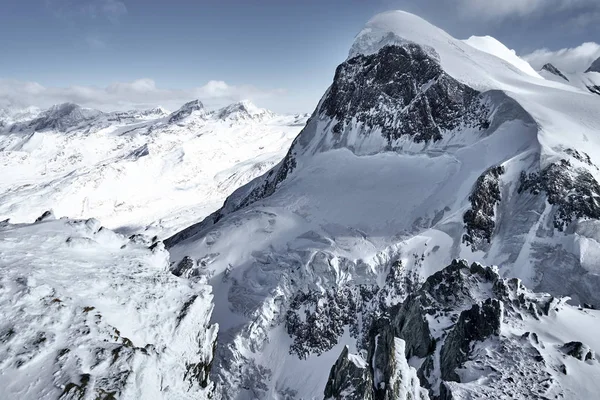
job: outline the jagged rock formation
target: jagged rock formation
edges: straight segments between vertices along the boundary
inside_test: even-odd
[[[547,71],[553,74],[562,78],[566,81],[568,82],[569,80],[560,70],[553,65],[549,63],[546,63],[542,68],[542,70]]]
[[[380,129],[390,144],[404,135],[410,136],[416,143],[442,140],[444,132],[453,130],[460,126],[469,126],[485,129],[490,125],[487,119],[488,112],[478,96],[476,91],[458,82],[445,73],[438,62],[420,46],[413,44],[407,44],[403,46],[386,46],[373,55],[359,55],[344,62],[337,68],[333,83],[321,103],[321,113],[336,122],[331,132],[344,136],[343,132],[352,129],[352,123],[362,124],[365,131]],[[373,113],[374,108],[379,112]]]
[[[331,370],[326,388],[324,394],[326,399],[350,399],[373,400],[373,387],[372,374],[369,373],[369,368],[366,362],[359,356],[350,354],[347,346],[345,346],[336,363]]]
[[[444,381],[460,381],[460,378],[456,372],[468,359],[468,355],[473,341],[483,341],[493,335],[499,335],[503,313],[503,303],[495,299],[488,298],[481,304],[475,304],[468,310],[463,311],[460,315],[454,327],[450,332],[440,353],[441,376]]]
[[[499,177],[506,172],[502,166],[498,166],[491,168],[478,178],[472,193],[468,200],[471,202],[471,209],[466,212],[463,218],[467,232],[463,237],[463,241],[469,243],[474,251],[483,248],[486,243],[490,243],[495,226],[495,209],[497,205],[501,200]]]
[[[591,219],[600,219],[600,186],[594,177],[588,170],[581,168],[574,168],[569,161],[564,159],[559,162],[551,164],[539,173],[521,174],[519,192],[528,191],[535,195],[545,192],[548,202],[556,208],[554,215],[554,227],[560,231],[564,230],[573,220],[586,218]]]
[[[588,73],[592,72],[596,72],[600,73],[600,58],[599,58],[595,60],[585,72]]]
[[[540,329],[565,307],[561,301],[549,295],[535,294],[524,288],[519,280],[500,278],[495,269],[459,260],[428,278],[419,290],[408,296],[401,305],[393,307],[371,326],[368,350],[361,350],[367,356],[349,355],[346,348],[332,369],[324,398],[349,399],[427,399],[428,395],[438,399],[499,398],[503,395],[527,399],[539,399],[565,395],[560,386],[556,384],[563,370],[560,353],[564,353],[582,361],[593,361],[595,369],[599,367],[589,346],[574,342],[554,346],[545,342],[535,333],[524,329]],[[406,363],[410,358],[411,365],[420,364],[418,372]],[[486,384],[470,385],[478,379]],[[364,382],[374,383],[367,387]],[[348,362],[357,359],[361,362]]]
[[[366,285],[349,288],[344,288],[337,290],[329,290],[323,294],[314,290],[307,293],[300,292],[294,297],[286,314],[286,329],[289,335],[295,339],[289,350],[304,359],[310,354],[319,354],[331,350],[338,342],[339,337],[344,333],[344,329],[349,326],[353,336],[358,338],[361,333],[363,321],[358,318],[358,314],[367,314],[367,310],[377,291],[375,287]]]
[[[185,104],[178,110],[172,113],[169,117],[169,123],[176,123],[191,115],[194,112],[203,110],[204,108],[203,104],[198,100],[194,100]]]

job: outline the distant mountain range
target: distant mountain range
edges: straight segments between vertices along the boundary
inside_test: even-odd
[[[9,218],[16,222],[32,221],[45,210],[53,209],[56,215],[80,218],[97,217],[113,228],[138,229],[147,227],[158,235],[165,235],[192,222],[200,215],[210,213],[237,187],[252,180],[277,163],[285,154],[291,142],[305,123],[308,115],[280,115],[257,107],[247,100],[216,110],[206,110],[200,101],[194,100],[171,113],[162,108],[107,113],[69,103],[57,105],[43,111],[34,109],[3,111],[0,115],[4,123],[0,131],[0,159],[6,174],[0,185],[0,218]]]

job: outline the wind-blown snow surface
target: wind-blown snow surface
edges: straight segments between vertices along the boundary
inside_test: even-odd
[[[206,372],[211,364],[218,326],[208,324],[213,307],[210,287],[199,281],[194,283],[173,276],[169,271],[168,254],[160,241],[152,245],[150,239],[138,236],[129,239],[100,226],[97,220],[55,220],[47,215],[42,221],[31,224],[0,224],[0,386],[3,399],[197,399],[206,398],[212,390],[212,383],[207,380]]]
[[[540,76],[527,61],[524,60],[517,56],[515,51],[507,48],[507,47],[496,39],[490,36],[485,36],[481,37],[473,36],[466,40],[465,43],[483,52],[487,52],[504,60],[530,76],[539,78]]]
[[[0,131],[0,166],[4,174],[0,182],[0,219],[10,218],[13,222],[31,222],[44,211],[52,209],[56,215],[77,218],[99,218],[107,227],[135,231],[151,225],[149,231],[165,237],[214,211],[232,191],[263,173],[280,161],[306,120],[307,115],[281,116],[259,108],[246,101],[212,112],[205,110],[200,102],[194,101],[171,114],[160,108],[146,111],[118,113],[103,113],[69,104],[56,106],[43,113],[16,121],[12,117]]]
[[[528,286],[600,305],[599,286],[599,192],[597,164],[600,160],[600,97],[538,76],[520,66],[456,39],[418,17],[400,11],[377,15],[357,37],[345,63],[338,67],[334,81],[284,160],[268,173],[236,191],[218,212],[166,241],[179,275],[210,277],[215,293],[214,321],[220,324],[223,334],[217,350],[215,374],[222,395],[231,398],[321,398],[329,371],[345,345],[360,351],[361,334],[351,329],[356,302],[348,300],[348,293],[378,291],[396,261],[404,267],[398,279],[416,285],[457,257],[499,265],[501,274],[519,277]],[[392,301],[401,302],[409,287]]]

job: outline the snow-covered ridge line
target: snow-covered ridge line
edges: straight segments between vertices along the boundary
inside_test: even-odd
[[[243,100],[215,110],[207,110],[199,100],[193,100],[172,113],[161,107],[157,107],[146,110],[139,110],[108,112],[82,107],[73,103],[56,104],[45,111],[32,108],[21,110],[0,110],[0,133],[3,131],[13,133],[24,131],[31,132],[55,130],[65,132],[86,125],[93,125],[104,127],[117,123],[133,123],[146,121],[161,124],[182,123],[184,119],[194,115],[208,120],[237,121],[267,121],[279,116],[275,113],[258,107],[248,100]]]

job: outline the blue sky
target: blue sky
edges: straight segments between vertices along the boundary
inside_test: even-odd
[[[574,47],[600,37],[600,2],[596,0],[505,0],[498,2],[479,0],[198,0],[153,1],[149,0],[0,0],[0,104],[39,105],[60,101],[74,101],[106,109],[113,108],[141,107],[159,103],[172,108],[191,96],[200,98],[212,107],[242,98],[249,98],[259,105],[281,112],[311,111],[331,81],[336,66],[345,58],[354,36],[371,16],[379,12],[398,8],[417,13],[460,39],[473,35],[491,34],[522,55],[544,47],[549,50],[538,54],[542,59],[567,56],[554,51]],[[584,63],[600,49],[591,45],[586,50]],[[565,55],[581,56],[577,49]]]

